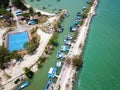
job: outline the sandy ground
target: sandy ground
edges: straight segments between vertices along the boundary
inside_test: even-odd
[[[88,31],[89,25],[93,15],[95,14],[95,9],[97,5],[98,1],[97,3],[97,0],[95,0],[95,1],[92,7],[91,8],[91,9],[88,15],[88,19],[87,17],[83,26],[82,26],[79,32],[76,42],[73,44],[72,45],[68,54],[68,57],[72,58],[74,55],[80,55],[82,52],[84,46]],[[72,82],[73,80],[72,79],[74,76],[75,71],[76,73],[75,68],[74,70],[71,64],[69,67],[64,64],[58,79],[56,83],[56,85],[54,85],[54,90],[56,90],[56,89],[60,84],[61,89],[59,90],[72,90],[72,86],[73,86]],[[69,87],[66,87],[68,83]],[[80,43],[82,47],[78,47],[80,46]]]
[[[3,35],[6,31],[6,28],[0,28],[0,46],[2,46],[3,40]]]
[[[34,8],[36,12],[41,12],[41,14],[50,16],[54,16],[56,14],[46,12],[38,9],[36,8]],[[28,8],[32,7],[28,4],[24,3],[24,5]]]
[[[36,62],[40,56],[41,56],[44,51],[45,47],[47,44],[52,35],[53,34],[47,34],[42,31],[43,30],[38,30],[37,32],[39,36],[40,34],[41,39],[39,43],[40,44],[36,51],[37,52],[33,55],[25,55],[23,59],[24,59],[21,63],[19,62],[16,63],[14,67],[12,65],[9,69],[5,69],[5,72],[10,75],[13,77],[11,78],[6,81],[6,78],[2,79],[1,85],[2,84],[3,85],[12,80],[13,80],[18,77],[22,74],[24,73],[23,68],[25,67],[29,67],[33,65],[35,62],[36,64]],[[13,82],[10,83],[6,85],[4,90],[9,90],[9,89],[14,87],[15,86]],[[3,74],[1,71],[0,76],[0,77],[4,77],[3,76],[4,71]]]

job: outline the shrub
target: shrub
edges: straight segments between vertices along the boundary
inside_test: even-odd
[[[27,77],[28,78],[30,78],[31,80],[32,76],[33,78],[34,72],[33,72],[28,68],[26,67],[24,68],[25,74]]]
[[[27,8],[26,7],[23,3],[22,0],[13,0],[12,4],[18,8],[23,10]]]
[[[72,63],[73,67],[77,67],[75,68],[78,69],[83,65],[82,55],[78,56],[74,56],[74,57],[72,60],[73,65]]]

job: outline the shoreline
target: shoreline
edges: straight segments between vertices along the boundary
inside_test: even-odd
[[[80,30],[77,38],[75,43],[72,45],[68,54],[68,57],[71,58],[75,55],[80,55],[84,52],[83,51],[85,44],[87,38],[90,25],[92,19],[95,14],[96,14],[95,11],[99,1],[97,0],[95,0],[93,4],[90,9],[90,12],[89,10],[88,16],[85,20],[85,21]],[[77,72],[75,67],[74,69],[73,67],[70,63],[69,67],[66,67],[66,63],[65,62],[62,68],[61,72],[57,81],[55,85],[53,87],[55,88],[52,90],[56,90],[60,85],[60,90],[72,90],[74,87],[75,80],[76,74],[78,71]],[[68,85],[70,87],[65,87]],[[81,48],[80,46],[81,44]]]
[[[35,12],[41,12],[41,14],[51,16],[55,16],[55,14],[46,12],[47,11],[43,11],[36,8],[34,8]],[[23,3],[28,9],[29,7],[30,9],[31,5],[27,4],[24,0]]]

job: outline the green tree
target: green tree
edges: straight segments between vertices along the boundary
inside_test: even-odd
[[[22,16],[25,17],[30,17],[29,13],[23,13]]]
[[[29,68],[25,67],[24,69],[25,75],[28,76],[26,77],[31,79],[33,77],[34,73],[35,72],[32,72]]]
[[[34,11],[32,7],[29,8],[29,13],[32,15],[34,15]]]
[[[7,12],[4,8],[0,8],[0,15],[3,15],[7,13]]]
[[[37,12],[37,15],[40,16],[41,16],[41,12]]]
[[[23,3],[22,0],[13,0],[12,4],[18,8],[23,10],[27,8],[26,7]]]
[[[58,44],[57,37],[58,39],[57,34],[54,34],[50,40],[49,39],[49,44],[54,45],[52,46],[57,46]]]
[[[83,18],[87,18],[88,14],[87,12],[84,12],[82,15]]]
[[[81,67],[83,64],[82,55],[78,56],[80,55],[76,56],[74,56],[72,60],[72,64],[74,68],[75,66],[78,70],[80,66]]]
[[[10,58],[19,60],[24,58],[16,52],[18,51],[12,51],[10,54]]]
[[[10,59],[9,55],[11,54],[9,53],[8,49],[3,46],[0,46],[0,68],[3,69],[4,69],[3,63],[9,61]]]
[[[0,0],[0,8],[6,8],[8,6],[9,2],[9,0]]]
[[[39,60],[40,63],[44,63],[46,59],[46,57],[40,57]]]

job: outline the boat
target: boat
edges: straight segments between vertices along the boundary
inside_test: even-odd
[[[57,32],[61,32],[65,30],[64,29],[62,26],[61,28],[57,30]]]
[[[72,26],[70,26],[70,32],[74,32],[77,31],[76,25]]]
[[[28,25],[34,25],[35,24],[35,20],[34,19],[30,19],[32,20],[29,20]]]
[[[75,28],[72,29],[73,33],[74,32],[78,30]]]
[[[30,82],[27,81],[25,82],[19,86],[17,90],[21,90],[26,87],[30,85]]]
[[[61,46],[60,50],[64,52],[65,52],[69,50],[69,46],[65,45],[66,46]]]
[[[54,78],[56,74],[57,70],[57,68],[55,67],[51,67],[49,70],[48,74],[48,78]]]
[[[45,90],[49,90],[50,87],[52,83],[52,79],[49,79],[46,86],[45,85]]]
[[[81,16],[77,16],[76,19],[79,20],[81,19]]]
[[[77,15],[77,16],[81,16],[82,14],[82,12],[78,12]]]
[[[57,57],[56,55],[57,59],[59,59],[63,60],[65,58],[65,54],[63,52],[59,51],[58,50]]]
[[[66,13],[65,16],[67,17],[71,14],[68,13]]]
[[[68,40],[72,40],[73,37],[69,35],[67,35],[64,37]]]
[[[72,30],[73,26],[71,25],[69,29]]]
[[[87,7],[83,7],[83,10],[87,9],[85,8]]]
[[[56,63],[56,67],[61,67],[62,63],[63,62],[59,61]]]
[[[71,45],[71,41],[69,40],[64,40],[65,45]]]
[[[74,23],[75,26],[79,24],[78,20],[77,22],[76,20]]]
[[[53,5],[49,4],[48,7],[52,6]]]

